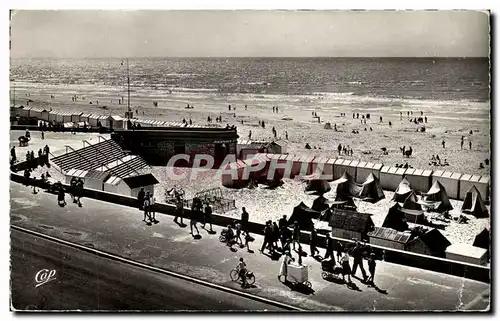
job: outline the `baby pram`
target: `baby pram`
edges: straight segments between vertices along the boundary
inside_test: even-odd
[[[321,275],[323,279],[327,280],[330,279],[334,279],[334,278],[338,279],[341,274],[343,273],[343,269],[340,265],[336,265],[334,260],[326,259],[328,260],[323,260],[321,263],[322,271]]]

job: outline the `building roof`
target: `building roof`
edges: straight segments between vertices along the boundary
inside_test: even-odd
[[[334,209],[329,224],[332,228],[336,228],[354,231],[357,232],[368,232],[367,228],[371,225],[373,226],[373,223],[371,219],[371,214],[363,213],[342,209]]]
[[[139,175],[123,178],[123,180],[131,189],[141,187],[158,184],[160,182],[151,174],[145,174],[143,175]]]
[[[122,179],[116,176],[112,176],[108,178],[105,182],[105,184],[115,185],[115,186],[119,184],[122,180]]]
[[[73,168],[69,170],[66,173],[67,176],[71,176],[76,177],[85,178],[86,174],[87,176],[88,171],[84,170],[81,170]]]
[[[85,176],[85,178],[97,180],[101,181],[105,181],[110,175],[109,173],[100,171],[90,170],[89,170]]]
[[[382,227],[374,227],[374,231],[368,233],[368,236],[375,238],[377,238],[391,241],[399,243],[405,244],[409,241],[411,237],[411,233],[401,232],[397,231],[393,229]]]
[[[454,254],[469,257],[480,259],[485,255],[487,251],[486,249],[477,247],[462,243],[455,243],[451,245],[446,249],[446,253]]]
[[[284,140],[276,140],[278,141],[274,141],[270,143],[271,145],[274,144],[282,147],[287,145],[288,143]]]
[[[451,244],[446,237],[442,235],[440,231],[434,228],[427,231],[427,232],[420,236],[420,238],[429,249],[434,252],[444,252]]]

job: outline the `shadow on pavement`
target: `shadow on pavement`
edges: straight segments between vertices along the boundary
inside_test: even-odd
[[[347,288],[354,291],[363,292],[355,283],[351,281],[352,282],[347,283]]]
[[[176,222],[174,220],[174,224],[175,222],[179,227],[183,228],[187,227],[187,224]]]
[[[282,284],[286,285],[290,290],[301,293],[301,294],[310,295],[314,294],[315,292],[313,289],[301,283],[294,283],[287,280],[287,281],[282,282]]]

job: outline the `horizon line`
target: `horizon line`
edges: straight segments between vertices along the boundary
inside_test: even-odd
[[[257,59],[261,58],[270,59],[300,59],[323,58],[327,58],[340,59],[344,58],[353,59],[409,59],[407,58],[416,59],[487,59],[491,56],[437,56],[433,57],[425,56],[135,56],[131,57],[123,56],[97,56],[65,57],[29,56],[24,56],[14,57],[10,56],[9,59],[147,59],[221,59],[246,59],[250,58]]]

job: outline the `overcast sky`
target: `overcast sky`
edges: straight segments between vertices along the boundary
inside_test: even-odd
[[[411,12],[355,11],[123,11],[16,11],[11,17],[11,57],[18,57],[255,57],[312,57],[316,56],[339,57],[487,57],[489,50],[489,16],[484,13],[469,11],[419,11]]]

